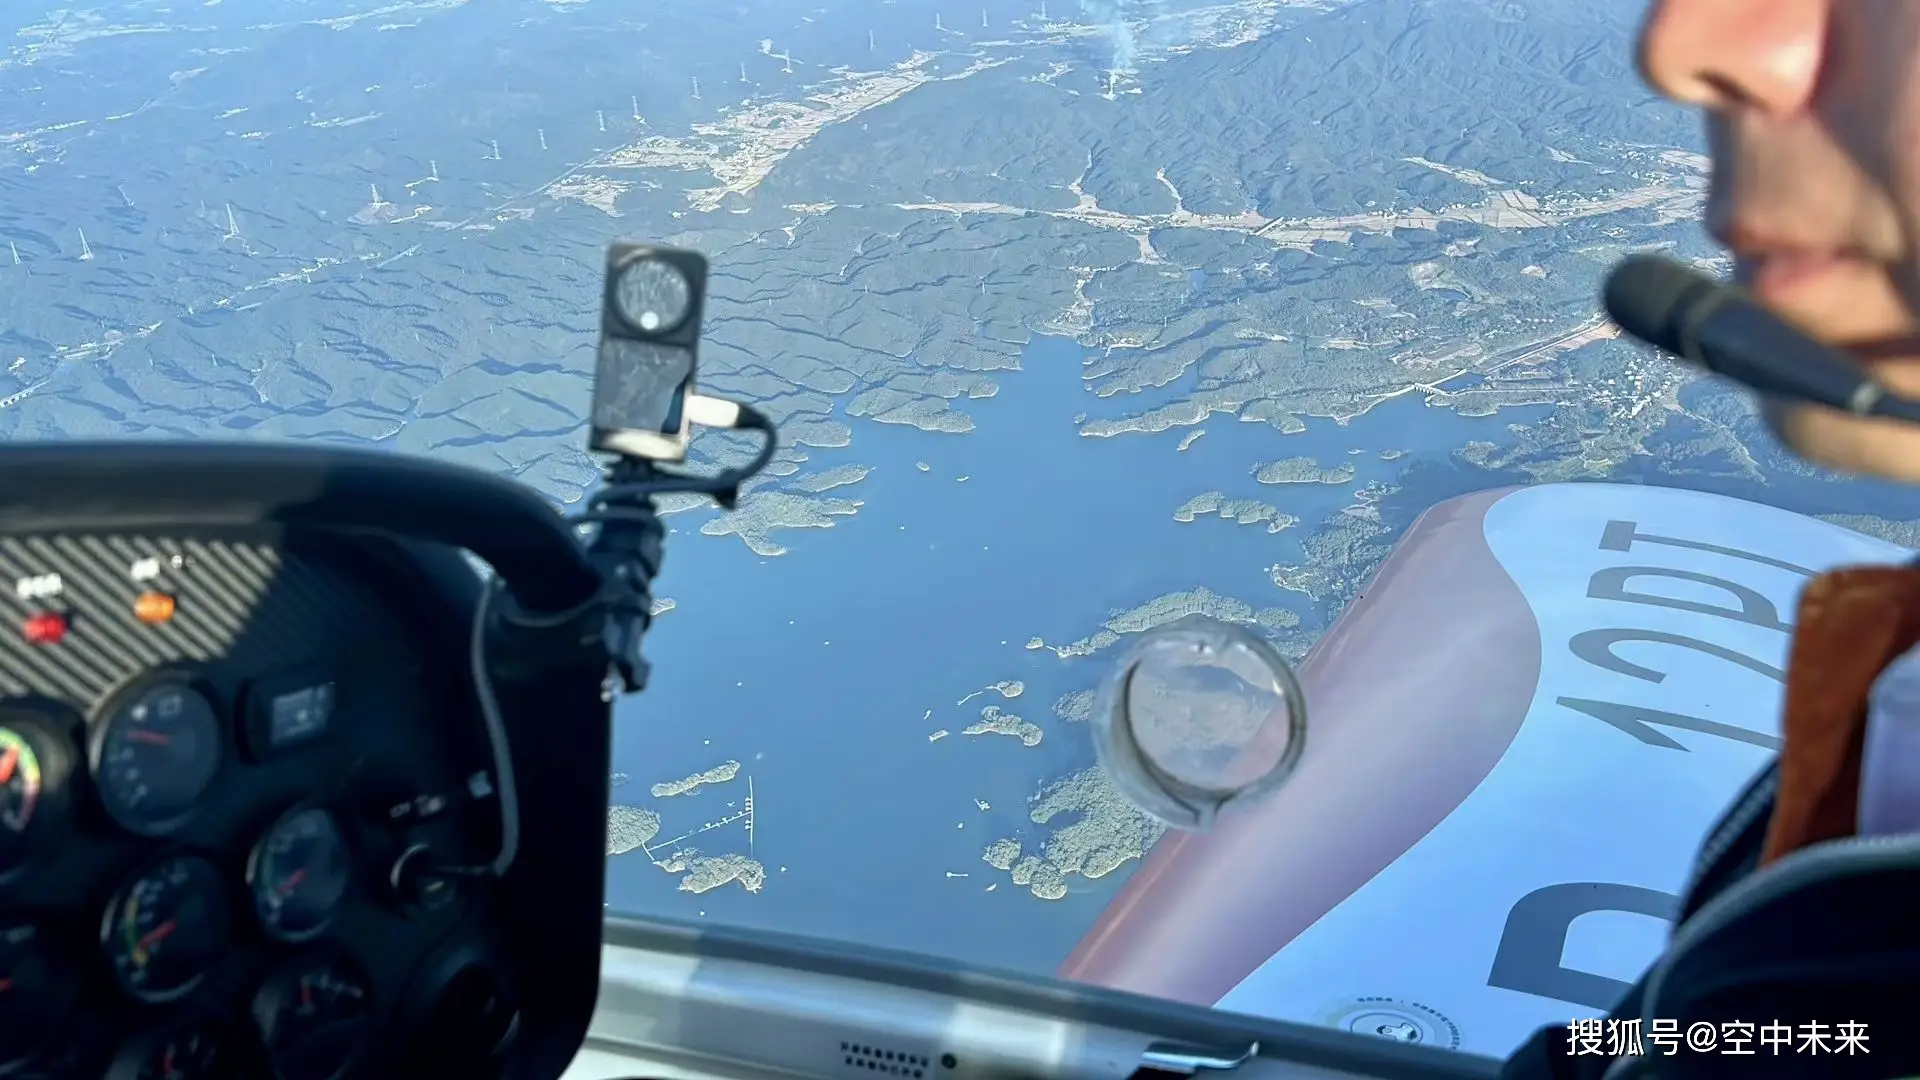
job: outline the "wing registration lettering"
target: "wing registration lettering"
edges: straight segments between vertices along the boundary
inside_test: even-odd
[[[1688,751],[1688,747],[1655,729],[1660,727],[1690,731],[1744,743],[1770,750],[1777,750],[1782,743],[1779,738],[1737,726],[1647,707],[1564,696],[1556,699],[1558,705],[1581,712],[1631,735],[1643,743],[1660,748]]]
[[[1489,986],[1605,1011],[1617,1005],[1631,988],[1631,983],[1565,966],[1563,959],[1574,922],[1583,916],[1601,912],[1617,912],[1671,921],[1681,902],[1678,896],[1657,890],[1618,883],[1580,882],[1546,886],[1523,895],[1508,912],[1488,980]]]
[[[1675,567],[1651,565],[1602,566],[1590,575],[1586,591],[1587,599],[1632,604],[1701,616],[1786,634],[1793,625],[1782,618],[1779,605],[1755,587],[1722,576]],[[1647,628],[1602,627],[1579,631],[1568,640],[1568,649],[1580,660],[1599,669],[1657,685],[1665,682],[1668,672],[1624,658],[1615,647],[1630,642],[1672,646],[1724,661],[1783,684],[1784,670],[1745,653],[1687,634]],[[1685,752],[1688,748],[1659,729],[1686,730],[1776,751],[1781,744],[1779,738],[1743,727],[1671,711],[1583,697],[1558,696],[1555,704],[1583,713],[1629,734],[1645,745]],[[1755,552],[1685,538],[1641,533],[1636,521],[1610,520],[1603,528],[1598,551],[1628,552],[1636,542],[1707,553],[1796,573],[1811,574],[1804,567]],[[1633,587],[1636,581],[1663,580],[1708,587],[1725,595],[1732,603],[1723,604],[1658,594]]]
[[[1628,553],[1636,542],[1666,546],[1727,556],[1772,567],[1811,578],[1818,572],[1798,564],[1743,549],[1696,540],[1682,538],[1639,533],[1637,521],[1609,520],[1604,528],[1599,550]]]
[[[1633,628],[1601,628],[1578,632],[1569,641],[1569,648],[1576,657],[1599,668],[1655,684],[1664,682],[1667,673],[1621,658],[1614,650],[1614,646],[1628,641],[1670,645],[1708,655],[1735,664],[1779,682],[1784,682],[1785,672],[1781,669],[1740,652],[1694,637],[1662,631]]]
[[[1662,607],[1737,621],[1764,629],[1788,633],[1792,625],[1781,619],[1777,606],[1759,591],[1749,586],[1719,576],[1668,567],[1648,566],[1613,566],[1599,569],[1591,576],[1587,592],[1588,598]],[[1628,583],[1635,578],[1662,578],[1705,585],[1721,590],[1739,602],[1737,609],[1702,602],[1628,590]]]

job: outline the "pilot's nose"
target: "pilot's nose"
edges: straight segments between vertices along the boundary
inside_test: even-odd
[[[1831,0],[1652,0],[1639,37],[1639,64],[1646,82],[1661,94],[1677,102],[1716,111],[1747,108],[1773,113],[1790,113],[1806,106],[1819,77]]]

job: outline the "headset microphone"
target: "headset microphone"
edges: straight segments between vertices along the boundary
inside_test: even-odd
[[[1625,258],[1608,276],[1602,297],[1607,313],[1626,333],[1666,352],[1734,380],[1766,396],[1807,402],[1854,414],[1920,422],[1920,402],[1893,394],[1852,357],[1818,342],[1767,309],[1747,293],[1673,261],[1647,254]]]

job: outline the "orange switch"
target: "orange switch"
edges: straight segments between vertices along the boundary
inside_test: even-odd
[[[133,611],[137,620],[150,625],[160,624],[170,621],[176,612],[176,600],[171,594],[149,590],[139,595],[134,602]]]

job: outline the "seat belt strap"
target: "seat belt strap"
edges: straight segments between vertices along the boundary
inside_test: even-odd
[[[1859,826],[1861,773],[1871,693],[1883,670],[1920,641],[1920,570],[1909,566],[1843,569],[1815,578],[1802,593],[1789,663],[1778,791],[1761,859],[1762,866],[1810,844],[1855,835]]]

